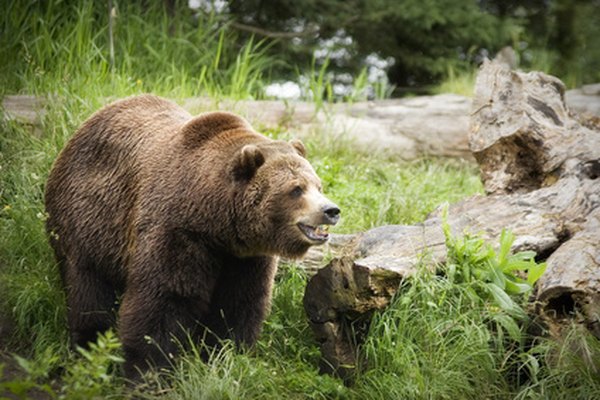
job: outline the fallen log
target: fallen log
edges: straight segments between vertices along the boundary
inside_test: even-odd
[[[217,106],[222,109],[238,112],[256,124],[271,127],[285,126],[301,138],[318,133],[346,139],[355,144],[357,150],[368,152],[375,151],[389,153],[408,160],[424,156],[458,157],[472,159],[468,146],[469,111],[471,106],[471,101],[468,97],[452,94],[442,94],[431,96],[421,96],[412,98],[325,104],[318,110],[313,103],[297,101],[293,102],[271,101],[221,101]],[[214,108],[215,103],[211,99],[194,98],[184,101],[184,108],[197,112]]]
[[[482,179],[488,195],[472,197],[449,207],[448,223],[454,236],[469,230],[497,244],[502,229],[509,228],[516,237],[512,251],[534,250],[539,260],[548,260],[548,269],[537,285],[535,302],[537,311],[548,326],[560,326],[567,318],[581,318],[594,334],[600,337],[599,315],[600,299],[600,184],[597,179],[600,175],[600,131],[580,123],[580,119],[569,111],[564,102],[564,87],[559,80],[539,72],[527,73],[511,71],[501,64],[487,62],[482,66],[477,80],[471,120],[470,146],[480,166]],[[401,281],[415,272],[419,265],[429,266],[446,262],[446,250],[440,210],[436,210],[423,223],[412,226],[385,226],[342,238],[343,245],[333,246],[334,259],[308,282],[304,299],[304,306],[323,355],[322,370],[348,378],[356,369],[355,347],[356,341],[348,327],[388,305]]]
[[[473,160],[468,144],[469,116],[472,107],[470,98],[453,94],[430,95],[408,98],[328,104],[317,110],[314,103],[298,101],[260,100],[218,101],[204,97],[187,98],[182,101],[182,106],[193,113],[219,109],[238,112],[243,115],[259,128],[277,128],[283,126],[290,129],[296,136],[307,137],[316,133],[349,139],[358,150],[367,152],[376,151],[389,153],[404,159],[413,159],[424,156],[458,157]],[[44,116],[47,99],[25,95],[7,95],[2,98],[3,118],[26,124],[37,134],[41,134],[41,121]],[[590,118],[598,120],[600,113],[600,83],[568,91],[565,97],[569,105],[575,109],[586,113]]]
[[[547,270],[538,283],[537,288],[537,312],[546,323],[554,335],[560,335],[565,323],[573,319],[585,325],[596,337],[600,338],[600,209],[596,209],[587,218],[582,228],[550,255],[547,261]]]

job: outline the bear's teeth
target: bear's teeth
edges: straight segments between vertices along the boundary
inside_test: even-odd
[[[329,225],[320,225],[315,229],[315,233],[316,233],[319,235],[328,235]]]

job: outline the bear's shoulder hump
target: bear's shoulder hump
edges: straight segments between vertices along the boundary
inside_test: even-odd
[[[233,130],[242,129],[252,130],[250,124],[243,118],[235,114],[221,111],[211,112],[198,115],[187,122],[181,129],[181,134],[186,146],[193,148],[200,146],[204,142],[213,138],[224,132]]]

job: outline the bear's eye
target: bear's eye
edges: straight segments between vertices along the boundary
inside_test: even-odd
[[[295,186],[290,193],[291,196],[295,198],[299,197],[303,194],[303,190],[301,186]]]

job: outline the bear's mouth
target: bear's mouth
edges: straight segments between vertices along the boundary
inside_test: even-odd
[[[324,225],[312,226],[301,223],[298,223],[297,226],[308,239],[315,242],[322,243],[327,241],[329,237],[328,229],[329,231],[329,225]]]

